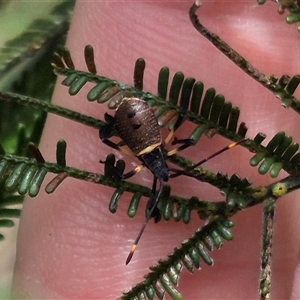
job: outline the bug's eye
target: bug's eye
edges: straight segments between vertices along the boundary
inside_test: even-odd
[[[140,123],[136,123],[132,125],[133,129],[135,129],[135,130],[140,128],[142,124]]]
[[[131,119],[132,118],[136,115],[136,112],[134,111],[132,111],[128,113],[127,116],[127,117]]]

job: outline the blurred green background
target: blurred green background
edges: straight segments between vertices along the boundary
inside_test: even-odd
[[[0,92],[8,91],[36,98],[45,101],[50,101],[56,78],[50,65],[53,53],[64,44],[74,6],[76,0],[66,1],[0,1]],[[46,114],[31,108],[0,100],[0,144],[7,153],[22,155],[27,153],[26,145],[30,141],[38,143],[42,132]],[[10,290],[16,249],[16,241],[18,221],[18,211],[22,206],[23,198],[13,192],[9,193],[5,192],[0,182],[0,220],[11,219],[11,214],[17,217],[12,219],[15,225],[0,227],[0,299],[9,299]]]

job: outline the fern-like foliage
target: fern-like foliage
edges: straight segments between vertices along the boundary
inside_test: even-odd
[[[211,88],[204,90],[204,84],[201,82],[196,82],[194,78],[184,78],[183,72],[176,72],[169,86],[169,69],[166,67],[162,68],[158,76],[158,85],[157,96],[141,90],[141,85],[145,63],[142,58],[137,60],[135,68],[135,89],[129,86],[110,79],[105,78],[96,74],[96,67],[90,67],[95,65],[93,58],[91,45],[85,48],[85,58],[87,67],[89,72],[80,71],[76,70],[69,51],[65,48],[61,55],[56,54],[53,66],[56,73],[67,77],[61,83],[69,87],[69,94],[74,95],[80,92],[81,88],[88,82],[96,84],[87,94],[88,101],[96,101],[100,103],[108,102],[108,108],[115,108],[116,98],[129,94],[147,101],[149,105],[157,107],[157,115],[160,121],[160,126],[166,126],[170,120],[165,118],[168,111],[172,110],[176,113],[184,114],[187,119],[198,125],[190,136],[196,144],[203,133],[207,132],[207,130],[213,130],[222,135],[233,140],[238,140],[246,136],[247,129],[244,123],[238,124],[239,120],[239,108],[233,107],[231,102],[226,102],[223,95],[217,95],[215,89]],[[169,96],[167,100],[167,93]]]
[[[292,142],[292,138],[279,131],[266,146],[261,145],[266,136],[260,132],[252,139],[248,139],[242,143],[244,147],[255,153],[251,161],[251,165],[260,165],[259,172],[264,175],[269,171],[272,177],[276,177],[282,168],[292,175],[268,186],[253,186],[248,178],[241,178],[238,174],[228,175],[209,171],[201,167],[189,169],[195,163],[178,155],[169,156],[170,161],[186,170],[185,175],[210,184],[218,188],[226,198],[225,202],[211,202],[200,199],[195,195],[189,199],[172,194],[170,185],[166,185],[160,197],[159,206],[163,219],[167,221],[173,219],[187,224],[190,220],[192,211],[196,211],[200,219],[206,220],[206,224],[198,229],[192,237],[185,242],[164,260],[159,261],[158,265],[150,268],[151,272],[145,276],[145,280],[123,295],[121,299],[162,299],[166,293],[173,299],[182,299],[182,295],[175,287],[178,283],[183,265],[191,272],[200,267],[202,262],[212,265],[213,261],[208,252],[214,248],[220,248],[223,240],[232,240],[230,229],[233,224],[229,218],[241,210],[265,201],[272,201],[300,187],[298,144]],[[161,126],[172,126],[173,120],[178,114],[183,114],[187,120],[196,124],[196,128],[190,136],[197,142],[204,133],[211,135],[219,134],[234,141],[244,138],[248,129],[243,122],[239,123],[239,109],[234,107],[213,89],[204,90],[204,84],[192,78],[185,78],[181,72],[176,72],[169,86],[169,69],[164,66],[158,74],[158,95],[153,95],[142,90],[145,65],[144,59],[137,59],[134,75],[134,86],[125,85],[114,80],[97,75],[91,45],[85,48],[85,56],[88,72],[76,70],[70,54],[67,49],[63,49],[62,56],[56,55],[53,65],[56,73],[67,76],[62,83],[68,87],[71,95],[77,94],[88,81],[95,84],[87,94],[88,101],[107,102],[109,108],[114,109],[122,95],[130,95],[141,98],[156,108],[156,112]],[[123,174],[125,167],[124,161],[115,159],[113,154],[108,155],[105,161],[104,174],[97,174],[67,166],[66,157],[66,143],[59,140],[56,153],[56,163],[46,162],[36,146],[30,145],[32,158],[2,153],[0,157],[0,176],[3,187],[8,192],[28,193],[31,197],[37,195],[41,183],[48,172],[57,174],[52,181],[47,184],[46,191],[51,194],[67,176],[116,188],[109,205],[110,213],[117,213],[118,203],[124,193],[132,193],[132,198],[128,208],[128,216],[135,217],[142,196],[151,197],[151,188],[117,179],[111,167],[115,166],[119,174]],[[58,106],[29,97],[3,91],[0,95],[1,100],[27,105],[71,119],[94,128],[99,129],[106,124],[105,120],[101,121]]]
[[[274,76],[268,76],[264,74],[259,70],[252,65],[249,61],[242,56],[235,50],[231,47],[217,35],[211,32],[199,21],[199,17],[196,13],[200,6],[200,2],[196,1],[191,7],[189,12],[191,21],[196,30],[211,42],[218,49],[226,56],[235,64],[240,68],[247,74],[273,93],[277,98],[281,100],[283,107],[290,107],[295,110],[299,115],[300,111],[300,101],[293,95],[296,89],[299,84],[299,76],[297,75],[293,76],[291,80],[289,75],[283,75],[279,80]],[[288,1],[289,4],[295,1]],[[299,16],[299,12],[295,13]]]
[[[213,260],[209,253],[211,251],[215,248],[219,250],[222,245],[224,240],[232,240],[233,236],[230,230],[233,226],[233,222],[216,216],[207,224],[201,228],[198,229],[189,239],[185,241],[178,247],[164,260],[160,260],[157,265],[150,268],[151,272],[145,276],[145,280],[132,288],[129,292],[125,293],[120,299],[125,300],[136,299],[164,299],[166,293],[173,299],[176,300],[185,299],[175,287],[178,285],[181,272],[184,266],[190,273],[193,273],[195,269],[201,269],[201,264],[202,262],[212,267],[214,261]]]
[[[278,8],[278,12],[279,14],[283,14],[288,11],[288,15],[286,17],[286,23],[288,24],[292,24],[297,23],[297,28],[299,32],[300,30],[300,24],[299,26],[300,18],[300,12],[299,1],[295,0],[290,0],[292,1],[277,1]],[[263,4],[267,1],[265,0],[257,0],[258,4]]]
[[[96,68],[88,67],[96,65],[91,57],[85,56],[89,73],[76,71],[69,52],[65,51],[60,59],[56,57],[57,64],[55,66],[57,73],[65,75],[66,79],[62,83],[69,87],[69,95],[77,94],[88,81],[96,84],[87,95],[88,100],[103,103],[108,101],[108,108],[115,108],[119,98],[128,93],[133,96],[141,98],[156,108],[156,112],[161,126],[170,126],[173,116],[179,114],[184,114],[188,120],[198,125],[190,137],[197,142],[203,133],[214,132],[235,140],[246,136],[247,128],[243,122],[238,126],[238,109],[232,107],[231,103],[225,101],[224,97],[216,94],[215,89],[208,89],[205,93],[203,83],[197,82],[192,78],[185,78],[181,72],[175,74],[169,87],[169,68],[162,68],[159,74],[157,97],[142,92],[143,73],[145,68],[144,60],[138,59],[135,69],[134,89],[103,78],[96,77]],[[186,173],[186,175],[216,186],[226,195],[226,203],[213,204],[200,200],[195,196],[188,201],[180,201],[170,193],[170,186],[165,188],[159,204],[164,219],[183,220],[186,224],[190,219],[191,212],[195,207],[201,219],[210,219],[208,224],[217,218],[228,218],[240,210],[256,204],[258,199],[274,200],[299,186],[297,144],[291,145],[292,140],[280,131],[266,146],[261,146],[266,135],[259,133],[253,140],[249,139],[243,145],[257,154],[251,160],[252,166],[261,163],[259,170],[263,175],[269,171],[272,177],[276,177],[282,168],[294,176],[265,187],[254,187],[248,179],[241,179],[236,173],[229,178],[225,175],[208,173],[202,168],[198,168]],[[200,266],[202,244],[201,239],[197,234],[198,247],[192,243],[193,237],[186,244],[185,252],[179,247],[166,260],[159,262],[158,266],[152,268],[144,281],[134,287],[121,298],[124,299],[155,299],[153,298],[163,299],[166,293],[170,295],[172,299],[179,299],[183,297],[174,286],[178,284],[180,270],[183,265],[191,272]],[[282,79],[278,81],[272,78],[273,88],[276,84],[277,93],[285,91],[284,102],[291,96],[298,84],[296,76],[290,81],[286,80],[284,85]],[[121,185],[112,196],[110,204],[110,211],[114,213],[117,209],[118,202],[125,191],[125,185]],[[133,196],[128,211],[129,216],[135,216],[142,194],[137,191]],[[193,163],[175,155],[170,157],[171,161],[186,170]],[[221,244],[220,232],[212,229],[212,233],[216,238],[216,247]],[[123,162],[117,161],[116,167],[121,175],[126,167]],[[232,239],[227,229],[218,224],[228,235],[221,236],[226,239]],[[109,164],[115,164],[115,158],[111,156]],[[198,231],[205,236],[205,226]],[[175,113],[171,118],[167,117],[171,110]],[[113,176],[106,167],[106,176]],[[200,206],[207,208],[201,210]]]
[[[277,177],[281,169],[283,169],[290,174],[295,175],[299,174],[300,153],[296,151],[300,148],[298,143],[293,143],[292,136],[286,136],[284,132],[278,132],[270,141],[267,146],[260,149],[257,152],[250,161],[251,165],[256,166],[260,163],[259,169],[259,173],[262,174],[270,173],[271,177]]]
[[[153,95],[143,90],[143,81],[146,64],[142,58],[138,59],[135,66],[133,87],[97,74],[93,48],[87,45],[84,51],[87,71],[77,70],[69,51],[64,48],[60,53],[56,54],[52,65],[56,74],[65,76],[63,83],[68,89],[70,95],[77,95],[87,83],[94,83],[86,96],[88,100],[100,104],[107,103],[109,109],[115,109],[122,97],[139,97],[155,108],[160,127],[172,128],[178,115],[184,115],[184,121],[193,123],[195,128],[189,137],[197,144],[204,133],[212,138],[216,133],[233,141],[243,141],[242,146],[255,154],[249,163],[257,168],[261,175],[270,174],[272,178],[276,178],[282,169],[288,173],[287,177],[266,186],[254,186],[248,178],[244,178],[237,174],[230,175],[219,173],[214,173],[202,167],[190,168],[195,162],[176,154],[167,159],[184,170],[184,175],[218,188],[227,200],[219,202],[212,202],[194,195],[188,198],[172,194],[171,187],[167,184],[162,192],[158,206],[163,219],[181,221],[186,224],[190,222],[193,211],[197,212],[199,218],[206,221],[193,235],[179,246],[170,255],[153,266],[142,282],[137,284],[121,296],[121,299],[163,299],[167,294],[173,299],[184,299],[177,287],[182,269],[186,268],[191,274],[203,264],[214,265],[210,253],[214,248],[219,249],[225,239],[229,241],[233,238],[231,231],[233,224],[231,217],[240,211],[260,203],[264,204],[264,214],[268,219],[264,224],[260,297],[265,300],[269,292],[268,272],[270,263],[272,238],[268,233],[273,223],[276,200],[288,193],[300,188],[300,178],[299,169],[300,159],[299,146],[290,136],[283,132],[277,132],[267,145],[262,145],[265,138],[264,133],[259,133],[252,139],[243,140],[247,134],[247,125],[239,120],[240,110],[213,88],[206,88],[203,82],[186,76],[181,72],[175,73],[171,79],[168,67],[163,67],[158,74],[157,94]],[[48,103],[55,78],[49,82],[50,75],[46,71],[46,60],[68,28],[70,12],[75,1],[67,1],[57,6],[50,15],[49,20],[40,20],[31,24],[20,37],[6,43],[5,47],[0,54],[0,73],[6,76],[1,76],[0,86],[11,92],[0,92],[0,138],[2,146],[0,150],[0,228],[13,226],[13,218],[19,217],[21,209],[15,209],[13,205],[22,203],[25,193],[34,198],[38,193],[47,173],[54,173],[54,177],[46,186],[46,193],[53,193],[67,177],[109,186],[115,189],[109,204],[109,211],[115,214],[124,193],[131,194],[131,200],[127,213],[130,218],[137,214],[142,197],[151,197],[151,188],[118,179],[112,171],[112,164],[122,175],[126,167],[124,161],[115,159],[114,154],[109,154],[105,161],[104,174],[98,174],[68,166],[66,158],[66,141],[58,141],[55,164],[47,161],[33,143],[29,144],[29,148],[25,147],[29,141],[38,142],[45,118],[46,113],[53,113],[99,130],[109,120],[98,120],[65,108]],[[249,75],[271,91],[280,99],[284,107],[289,107],[300,113],[300,102],[294,95],[300,81],[299,75],[291,76],[284,75],[279,78],[263,74],[217,36],[205,28],[200,22],[196,14],[199,5],[198,1],[190,10],[190,16],[194,27]],[[288,10],[287,22],[291,23],[299,22],[299,2],[293,1],[279,2],[279,11]],[[12,76],[7,76],[17,67],[22,67],[18,83]],[[40,80],[47,77],[47,86],[39,84],[31,89],[31,82]],[[31,117],[26,119],[27,113],[24,109],[24,105],[29,107]],[[16,121],[17,130],[12,130],[12,115]],[[15,103],[20,104],[20,108],[9,113],[11,107],[15,107]],[[30,76],[33,69],[35,77]],[[5,238],[0,233],[0,239]]]

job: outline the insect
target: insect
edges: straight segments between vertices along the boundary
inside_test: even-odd
[[[172,129],[165,140],[163,142],[161,131],[155,114],[152,108],[144,101],[138,98],[131,97],[122,99],[116,109],[115,116],[113,117],[106,113],[105,116],[110,122],[100,129],[99,135],[102,142],[111,147],[124,153],[132,155],[138,158],[142,163],[131,171],[122,175],[118,174],[116,167],[114,170],[117,176],[121,179],[127,179],[139,172],[145,167],[151,171],[154,177],[151,195],[147,206],[149,210],[141,229],[134,242],[125,263],[129,263],[137,247],[137,245],[144,231],[148,221],[154,216],[154,219],[158,217],[156,209],[164,184],[169,178],[173,178],[184,174],[223,152],[245,141],[246,138],[231,144],[218,151],[189,168],[185,170],[170,168],[166,162],[166,158],[194,144],[193,139],[184,139],[180,140],[175,138],[171,145],[180,144],[180,146],[168,152],[164,148],[167,143],[171,140],[184,118],[180,115],[177,119]],[[117,144],[108,139],[114,127],[122,141]],[[157,192],[157,182],[160,184]]]

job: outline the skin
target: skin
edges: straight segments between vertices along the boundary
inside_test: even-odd
[[[48,196],[42,191],[38,197],[25,200],[20,226],[12,296],[17,299],[114,299],[120,296],[122,291],[143,280],[142,276],[148,272],[148,267],[164,257],[204,223],[194,215],[190,225],[172,222],[149,223],[131,263],[125,267],[125,259],[144,219],[143,208],[148,199],[144,199],[137,217],[133,219],[127,218],[126,211],[131,195],[124,194],[121,198],[117,213],[113,215],[108,211],[108,205],[113,189],[67,178],[54,194]],[[204,82],[206,88],[213,86],[242,110],[240,120],[245,121],[249,129],[247,135],[252,138],[259,132],[267,133],[267,141],[278,131],[283,130],[299,142],[298,115],[290,109],[282,109],[279,100],[235,66],[194,29],[188,19],[189,2],[130,2],[126,3],[91,1],[78,1],[67,42],[77,69],[86,70],[83,59],[83,49],[86,44],[93,44],[99,74],[132,84],[133,64],[138,57],[143,57],[147,63],[144,90],[156,93],[157,73],[162,66],[170,66],[171,74],[179,70]],[[208,28],[219,35],[266,74],[298,74],[300,65],[298,57],[299,35],[294,26],[285,25],[283,17],[276,13],[276,4],[268,3],[260,8],[255,1],[204,2],[199,14]],[[184,271],[181,276],[179,290],[188,299],[259,299],[258,292],[260,237],[262,210],[260,206],[243,211],[235,216],[234,241],[230,243],[225,242],[222,249],[211,254],[215,261],[213,268],[202,264],[202,270],[191,275]],[[273,257],[272,299],[300,299],[299,235],[297,229],[300,225],[298,191],[278,201],[276,217]],[[97,162],[113,151],[118,158],[125,158],[129,170],[138,164],[137,159],[125,156],[108,148],[98,139],[98,131],[49,114],[40,148],[47,161],[54,161],[56,141],[63,138],[68,142],[67,161],[68,165],[94,172],[103,172],[103,166]],[[257,185],[272,182],[268,175],[262,177],[247,162],[252,155],[240,146],[207,163],[212,170],[231,174],[235,172],[252,180]],[[108,106],[87,102],[85,97],[90,85],[74,97],[68,96],[67,88],[59,84],[63,78],[59,78],[52,102],[101,119]],[[224,200],[218,191],[205,184],[200,184],[188,178],[181,177],[170,181],[173,194],[198,195],[201,199]],[[186,150],[183,154],[199,160],[229,143],[218,135],[211,140],[204,136],[198,145]],[[148,170],[144,170],[131,180],[151,186],[152,176]],[[187,124],[176,135],[184,139],[193,129]],[[282,170],[281,177],[287,176]]]

